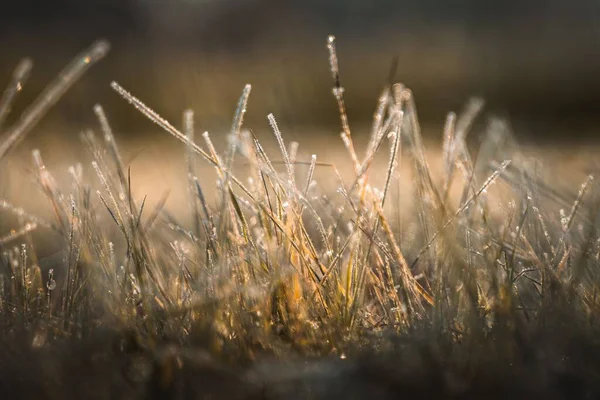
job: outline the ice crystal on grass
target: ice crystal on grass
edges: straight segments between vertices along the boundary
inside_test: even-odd
[[[0,160],[13,148],[21,141],[30,130],[62,96],[87,70],[92,65],[102,59],[108,52],[110,47],[107,41],[97,41],[90,46],[87,50],[75,57],[71,63],[67,65],[55,80],[49,84],[23,114],[19,120],[5,133],[0,141]],[[11,86],[17,85],[20,91],[21,84],[32,67],[25,61],[17,70],[15,74],[15,78]],[[15,97],[10,95],[11,91],[9,86],[9,95],[4,108],[9,107],[13,97]]]
[[[186,170],[188,220],[178,220],[165,209],[167,193],[155,205],[131,190],[132,174],[121,159],[118,137],[100,104],[93,107],[102,133],[100,141],[90,130],[81,136],[93,159],[91,165],[69,169],[73,182],[69,188],[60,187],[38,151],[32,152],[38,183],[52,208],[55,220],[48,222],[2,199],[0,208],[18,219],[18,227],[0,236],[0,338],[31,330],[27,343],[38,351],[49,351],[66,337],[71,344],[112,329],[119,337],[104,354],[118,354],[152,393],[172,394],[183,385],[195,385],[184,375],[189,372],[197,380],[218,362],[251,365],[249,375],[237,382],[292,394],[282,384],[303,379],[260,371],[257,362],[272,355],[284,362],[298,356],[336,356],[337,375],[347,377],[359,354],[404,354],[385,363],[401,371],[377,366],[369,396],[396,379],[402,381],[392,399],[410,385],[404,365],[423,367],[422,375],[435,374],[435,384],[410,393],[469,393],[476,397],[480,365],[488,363],[517,379],[532,361],[553,358],[551,343],[563,318],[569,319],[567,338],[597,334],[600,243],[593,176],[587,178],[577,193],[559,193],[526,166],[516,146],[502,147],[510,139],[507,125],[488,123],[488,133],[475,158],[467,146],[468,135],[484,102],[472,99],[461,114],[448,113],[443,130],[441,174],[432,169],[423,140],[414,93],[401,83],[387,82],[377,101],[365,154],[359,159],[348,122],[341,83],[335,39],[332,35],[327,42],[341,127],[341,146],[348,152],[352,176],[346,182],[338,167],[314,153],[307,160],[296,141],[286,145],[273,114],[267,116],[284,162],[270,158],[253,132],[242,128],[251,86],[243,88],[231,125],[229,146],[220,154],[207,131],[198,145],[193,110],[184,110],[181,131],[115,82],[110,85],[120,96],[186,146],[181,149]],[[0,159],[6,156],[63,92],[94,62],[104,55],[108,48],[102,41],[78,57],[0,140]],[[58,264],[42,269],[31,233],[34,229],[59,238]],[[0,124],[30,71],[29,61],[20,65],[0,102]],[[214,202],[204,195],[209,181],[198,174],[198,163],[207,163],[216,170],[218,195]],[[459,390],[437,371],[455,375],[469,389]],[[299,374],[311,388],[320,386],[305,372]],[[82,168],[92,169],[96,178],[85,182]],[[345,388],[325,368],[318,373]],[[335,184],[319,180],[326,170]],[[375,165],[380,157],[387,160],[382,171]],[[240,162],[246,166],[242,174],[233,173]],[[407,187],[399,177],[414,177]],[[364,371],[355,376],[365,386]],[[536,348],[539,336],[548,340]]]

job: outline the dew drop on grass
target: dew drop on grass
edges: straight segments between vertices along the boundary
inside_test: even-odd
[[[46,285],[49,291],[54,291],[52,290],[56,289],[56,282],[54,279],[54,269],[50,269],[48,273],[49,273],[49,275],[48,280]]]
[[[49,279],[47,283],[47,288],[50,292],[51,291],[55,290],[57,285],[55,280],[53,279]]]
[[[566,215],[565,210],[561,208],[559,211],[561,224],[563,228],[563,230],[566,230],[568,226],[568,219]]]

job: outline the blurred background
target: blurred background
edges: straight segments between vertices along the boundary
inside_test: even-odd
[[[594,140],[600,114],[597,110],[600,98],[600,2],[593,0],[544,0],[498,1],[464,0],[459,2],[386,0],[25,0],[4,3],[0,17],[0,43],[2,50],[0,78],[7,82],[18,60],[27,55],[35,60],[33,74],[16,106],[25,106],[59,71],[71,57],[98,38],[107,38],[113,46],[109,57],[93,68],[43,121],[42,128],[66,123],[78,130],[94,122],[92,107],[97,101],[105,107],[113,124],[127,139],[149,130],[152,126],[109,88],[110,80],[117,81],[177,126],[186,107],[195,109],[198,129],[216,132],[228,128],[238,98],[245,83],[253,83],[247,117],[248,125],[258,129],[267,127],[266,115],[271,111],[295,138],[313,134],[337,136],[339,129],[325,42],[328,34],[336,34],[341,73],[351,123],[357,126],[369,123],[378,94],[387,77],[394,56],[399,60],[396,78],[414,90],[422,122],[435,128],[425,133],[439,136],[446,112],[459,111],[471,94],[486,98],[488,112],[510,118],[518,137],[542,144],[555,140]]]

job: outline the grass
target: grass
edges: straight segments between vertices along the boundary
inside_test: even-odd
[[[597,222],[598,188],[590,174],[577,193],[557,192],[527,162],[502,121],[491,121],[479,150],[471,152],[466,139],[483,104],[478,98],[469,102],[460,117],[450,112],[443,130],[442,172],[434,173],[426,157],[413,92],[389,78],[377,102],[365,156],[358,154],[346,113],[334,37],[327,40],[343,145],[353,166],[353,179],[345,182],[337,168],[314,155],[308,160],[299,159],[298,142],[286,143],[274,115],[267,116],[281,153],[269,156],[252,132],[242,128],[252,86],[245,86],[235,111],[228,146],[221,154],[206,133],[202,134],[203,145],[197,144],[193,110],[184,111],[181,131],[115,82],[111,84],[117,94],[181,142],[187,168],[189,220],[178,221],[164,209],[164,200],[151,206],[131,190],[132,174],[124,163],[107,117],[100,104],[94,108],[102,135],[86,134],[82,137],[94,160],[90,167],[97,179],[85,180],[81,165],[70,168],[72,185],[60,188],[37,150],[32,153],[37,180],[55,215],[48,221],[5,200],[0,205],[19,222],[16,228],[0,239],[3,254],[0,269],[0,392],[23,398],[193,398],[399,398],[502,398],[538,395],[547,398],[595,398],[600,396],[599,297],[600,230]],[[99,41],[73,61],[11,128],[0,125],[0,161],[5,165],[13,150],[35,124],[87,68],[106,54],[109,45]],[[62,258],[59,266],[45,271],[37,258],[34,231],[59,242]],[[19,65],[0,103],[0,123],[4,122],[13,101],[25,83],[32,64],[27,59]],[[208,182],[196,173],[199,161],[213,166],[217,177],[215,202],[206,195]],[[336,189],[315,180],[317,169],[329,171]],[[385,171],[372,167],[381,152],[389,159]],[[413,196],[410,209],[399,209],[402,196]],[[404,173],[413,175],[411,188],[400,183]],[[244,174],[233,174],[234,166],[244,162]],[[410,171],[401,168],[403,158],[409,159]]]

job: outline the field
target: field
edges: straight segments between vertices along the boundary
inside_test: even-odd
[[[483,100],[474,98],[457,114],[450,112],[436,140],[425,140],[418,118],[415,95],[409,88],[390,79],[373,103],[373,124],[350,127],[346,113],[343,71],[339,72],[335,38],[327,38],[332,83],[332,102],[338,108],[341,134],[333,141],[330,135],[294,133],[291,141],[272,113],[267,116],[271,137],[244,124],[245,112],[252,107],[252,85],[242,88],[229,131],[224,136],[199,132],[193,110],[182,110],[182,120],[168,122],[152,109],[152,100],[135,98],[135,89],[111,82],[115,101],[126,101],[167,133],[141,151],[134,141],[124,141],[101,105],[93,107],[98,122],[76,140],[52,135],[36,143],[24,139],[66,90],[110,49],[106,42],[98,42],[76,57],[13,124],[3,123],[32,71],[30,61],[20,62],[0,102],[0,186],[2,214],[0,281],[0,393],[10,398],[345,398],[571,398],[600,398],[599,293],[600,234],[597,210],[599,196],[593,147],[585,155],[519,146],[506,120],[481,118]]]

